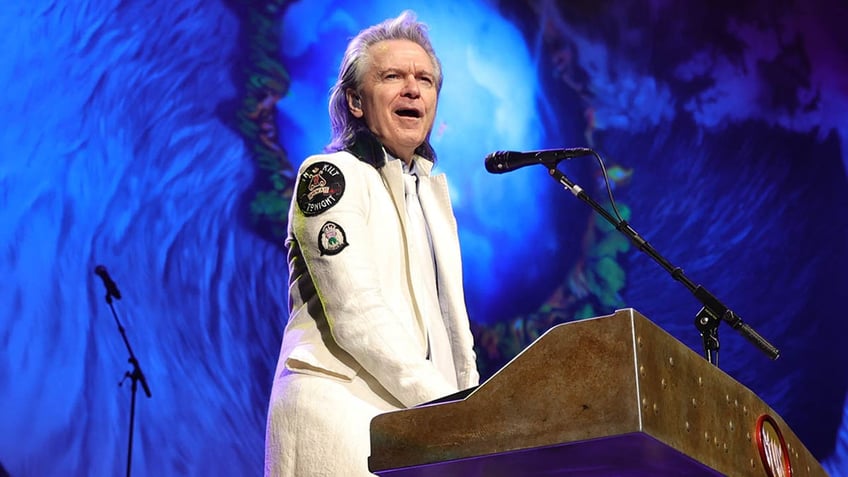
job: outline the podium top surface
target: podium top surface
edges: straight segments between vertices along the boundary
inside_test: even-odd
[[[791,476],[827,476],[823,469],[782,419],[755,394],[631,308],[612,315],[554,326],[494,375],[464,398],[379,415],[372,420],[370,469],[379,475],[406,476],[497,475],[680,475],[779,475],[791,466]],[[523,470],[520,474],[508,473],[512,464]],[[778,447],[778,436],[786,445]]]

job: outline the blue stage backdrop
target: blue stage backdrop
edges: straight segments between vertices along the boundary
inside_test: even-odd
[[[0,6],[0,110],[6,119],[0,133],[0,269],[6,280],[0,291],[0,476],[118,476],[126,471],[131,404],[132,369],[116,316],[146,375],[153,396],[137,391],[132,473],[138,476],[261,474],[266,406],[286,316],[287,272],[282,240],[295,168],[307,155],[319,152],[329,138],[326,99],[346,42],[360,29],[411,7],[429,26],[446,75],[432,140],[453,190],[463,249],[464,276],[481,371],[486,378],[552,325],[634,307],[699,353],[702,345],[692,322],[701,304],[681,285],[535,166],[498,176],[485,173],[482,159],[491,151],[588,146],[603,155],[618,207],[635,229],[694,282],[705,286],[784,353],[773,363],[727,326],[721,328],[721,367],[776,409],[833,476],[848,475],[848,360],[844,306],[848,292],[848,151],[848,8],[841,0],[720,2],[614,0],[605,2],[507,1],[374,1],[198,0],[130,2],[118,0],[13,0]],[[598,165],[589,157],[565,162],[560,168],[599,202],[608,203]],[[111,309],[94,267],[104,265],[122,293]]]

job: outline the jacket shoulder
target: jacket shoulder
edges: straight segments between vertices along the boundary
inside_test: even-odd
[[[329,163],[344,169],[348,169],[364,165],[358,158],[346,151],[340,151],[332,153],[312,155],[306,158],[301,165],[299,169],[299,174],[316,163],[323,162]]]

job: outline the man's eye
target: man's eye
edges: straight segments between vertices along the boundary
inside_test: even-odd
[[[429,86],[432,86],[434,83],[433,78],[429,77],[420,77],[419,80],[420,81],[425,84]]]
[[[385,79],[396,79],[400,78],[400,75],[396,73],[389,73],[385,75]]]

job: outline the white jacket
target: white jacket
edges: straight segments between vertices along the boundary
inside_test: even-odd
[[[457,384],[447,382],[427,358],[426,320],[418,314],[416,279],[409,274],[409,260],[405,224],[404,191],[401,161],[390,160],[379,170],[346,151],[309,157],[297,173],[302,182],[306,173],[322,168],[342,175],[343,192],[326,193],[322,202],[319,184],[315,183],[317,197],[312,204],[305,204],[308,216],[294,197],[290,211],[287,245],[290,279],[289,300],[290,316],[284,335],[276,373],[278,379],[286,370],[348,381],[360,373],[368,373],[404,406],[412,406],[455,392],[478,384],[479,378],[464,299],[460,253],[457,230],[444,174],[430,176],[431,162],[416,156],[419,178],[418,195],[431,233],[438,277],[440,308],[451,342],[457,377]],[[315,182],[329,178],[339,188],[339,177],[312,177]]]

